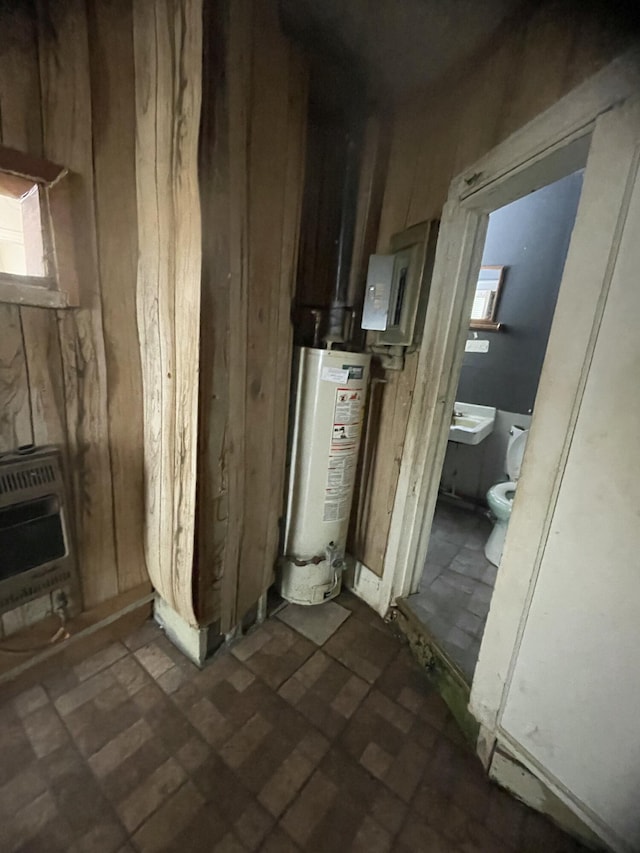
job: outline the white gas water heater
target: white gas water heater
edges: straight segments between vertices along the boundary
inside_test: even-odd
[[[334,597],[340,592],[345,561],[345,551],[367,392],[371,355],[319,348],[300,347],[296,349],[294,365],[294,414],[283,556],[279,563],[278,580],[280,595],[290,602],[308,605],[319,604]],[[429,289],[422,284],[430,277],[437,234],[437,222],[419,224],[391,238],[391,254],[370,256],[361,327],[369,332],[371,349],[386,370],[403,369],[406,348],[414,345],[417,319],[425,310]]]
[[[323,349],[303,347],[296,349],[294,415],[283,557],[280,562],[278,577],[280,595],[290,602],[308,605],[319,604],[336,596],[341,588],[347,534],[355,481],[369,375],[370,355]]]

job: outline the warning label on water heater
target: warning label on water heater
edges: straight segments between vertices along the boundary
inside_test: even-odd
[[[356,468],[358,441],[360,433],[363,398],[363,391],[359,389],[337,388],[334,409],[331,444],[329,457],[323,516],[323,521],[328,522],[343,521],[348,515]]]

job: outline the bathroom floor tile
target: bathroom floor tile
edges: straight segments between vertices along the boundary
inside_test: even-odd
[[[471,682],[475,667],[497,573],[497,569],[484,556],[484,545],[492,529],[491,522],[481,514],[440,501],[436,507],[427,557],[418,593],[409,597],[408,602],[418,617]]]

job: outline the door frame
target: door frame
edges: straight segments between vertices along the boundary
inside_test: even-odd
[[[634,48],[605,67],[518,131],[453,180],[443,212],[429,300],[393,510],[382,575],[377,591],[378,609],[382,613],[398,599],[417,590],[426,555],[448,436],[449,416],[453,408],[468,329],[468,320],[490,212],[546,185],[587,164],[585,186],[589,172],[588,156],[596,123],[602,115],[640,92],[640,49]],[[537,399],[546,386],[551,393],[545,401],[545,408],[554,407],[554,418],[538,425],[541,418],[534,413],[527,456],[532,456],[531,445],[545,446],[534,474],[524,463],[521,480],[535,479],[536,507],[530,508],[519,532],[525,546],[520,550],[518,566],[507,552],[502,567],[519,575],[518,590],[502,640],[509,661],[516,643],[520,618],[539,564],[537,555],[545,540],[551,510],[561,479],[593,343],[592,335],[600,297],[597,287],[591,299],[583,305],[571,328],[572,345],[570,362],[563,363],[562,397],[555,384],[546,358]],[[592,251],[590,276],[594,282],[606,279],[607,247],[598,246],[599,252]],[[490,702],[479,720],[493,729],[498,703]],[[548,350],[564,333],[554,318]],[[504,686],[502,671],[493,692],[500,692]],[[558,305],[565,296],[561,285]],[[522,561],[525,551],[531,559]],[[514,524],[517,504],[510,525]]]

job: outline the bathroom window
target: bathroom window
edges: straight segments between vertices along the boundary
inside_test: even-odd
[[[71,210],[70,176],[64,167],[0,145],[0,302],[55,308],[71,307],[78,304],[78,292]]]

